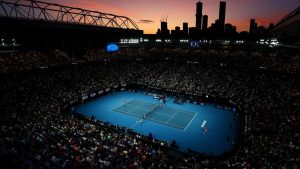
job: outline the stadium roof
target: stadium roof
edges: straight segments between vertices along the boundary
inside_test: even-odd
[[[296,22],[300,22],[300,5],[299,7],[295,9],[295,10],[291,12],[280,20],[275,26],[273,30],[273,31],[277,31],[276,30],[281,28],[287,26]]]
[[[75,24],[87,25],[105,27],[110,27],[124,29],[130,29],[139,30],[139,29],[135,22],[129,18],[125,16],[121,16],[113,14],[105,13],[97,11],[93,11],[84,9],[61,5],[57,4],[34,0],[0,0],[0,17],[6,17],[27,19],[36,20],[42,20],[52,22],[57,22]]]

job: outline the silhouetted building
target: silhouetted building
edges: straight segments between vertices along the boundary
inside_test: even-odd
[[[175,35],[175,30],[171,30],[171,35],[174,39]]]
[[[197,2],[196,7],[196,28],[199,30],[201,30],[202,20],[202,2],[198,1],[200,2]]]
[[[161,37],[164,38],[168,37],[170,33],[170,31],[169,31],[167,22],[163,21],[161,23]]]
[[[270,23],[268,28],[267,29],[270,37],[272,37],[272,31],[274,27],[274,24],[272,23]],[[300,34],[300,27],[298,28],[299,30],[299,36]]]
[[[212,23],[210,28],[212,28],[212,29],[216,27],[216,23],[217,21],[216,19],[215,23]]]
[[[228,39],[235,39],[237,36],[238,35],[236,30],[236,26],[234,26],[229,23],[225,24],[225,29],[223,38]]]
[[[274,28],[274,24],[272,23],[270,23],[268,29],[271,30]]]
[[[208,17],[209,16],[205,15],[203,17],[202,30],[206,30],[208,26]]]
[[[221,1],[220,3],[219,16],[219,23],[218,25],[220,30],[219,30],[222,34],[224,31],[225,22],[226,8],[226,3],[225,1]]]
[[[199,31],[196,27],[190,27],[189,30],[189,35],[193,40],[193,38],[197,38],[198,37]]]
[[[177,39],[181,37],[181,31],[179,26],[176,26],[174,31],[173,29],[171,32],[171,34],[173,38],[177,38]]]
[[[256,37],[261,38],[269,38],[268,35],[269,35],[268,30],[267,28],[263,26],[259,26],[259,28],[258,26],[255,33],[256,35]]]
[[[156,35],[159,35],[159,37],[161,33],[160,29],[157,29]]]
[[[175,33],[179,35],[180,33],[180,27],[178,26],[176,26],[174,30],[174,34]]]
[[[236,33],[236,27],[228,23],[226,24],[225,25],[225,33],[229,34],[233,34]]]
[[[182,32],[183,36],[188,36],[188,23],[183,23],[183,34]]]
[[[168,29],[167,24],[167,22],[162,21],[161,24],[161,29],[162,33],[163,31]]]
[[[221,25],[220,20],[218,19],[214,21],[216,22],[215,23],[211,25],[211,26],[214,31],[214,32],[219,33],[220,33]]]
[[[255,21],[256,20],[252,18],[250,21],[249,35],[250,34],[252,35],[255,34],[255,32],[257,25]]]

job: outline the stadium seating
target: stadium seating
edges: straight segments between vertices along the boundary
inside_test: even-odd
[[[238,51],[233,52],[202,50],[176,49],[178,50],[148,49],[130,49],[113,54],[102,51],[89,51],[81,58],[70,59],[64,51],[57,50],[47,53],[34,51],[20,52],[11,52],[0,58],[1,85],[0,92],[1,121],[0,140],[0,152],[1,165],[7,164],[12,168],[183,168],[190,169],[196,166],[200,168],[296,168],[300,161],[299,105],[300,101],[299,86],[299,76],[300,58],[298,54],[289,55],[276,50],[267,53]],[[236,101],[241,105],[245,119],[242,133],[241,144],[236,152],[223,159],[213,158],[198,154],[190,153],[174,156],[170,151],[168,143],[150,139],[146,136],[125,133],[122,128],[113,126],[103,122],[63,113],[60,108],[64,103],[81,96],[121,83],[133,83],[187,92],[222,96]],[[170,56],[169,60],[165,61],[165,56]],[[142,61],[135,60],[142,57]]]

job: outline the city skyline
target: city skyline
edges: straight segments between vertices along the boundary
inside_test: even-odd
[[[78,0],[53,0],[55,3],[103,12],[126,16],[132,19],[138,24],[139,28],[147,34],[155,34],[160,25],[160,20],[168,18],[168,26],[170,30],[175,28],[178,25],[182,31],[182,23],[187,22],[190,28],[196,26],[196,3],[200,0],[154,0],[150,1],[142,0],[88,0],[84,1]],[[237,32],[245,31],[249,31],[250,18],[255,18],[257,25],[267,26],[271,23],[276,24],[279,20],[300,5],[298,0],[243,0],[239,1],[231,0],[224,0],[226,3],[226,18],[225,23],[230,23],[237,27]],[[220,0],[202,0],[203,6],[202,15],[208,15],[208,27],[219,18],[219,6]]]

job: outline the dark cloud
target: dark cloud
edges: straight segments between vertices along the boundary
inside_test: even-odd
[[[145,19],[141,20],[137,23],[141,23],[148,24],[155,22],[152,20],[148,20]]]

